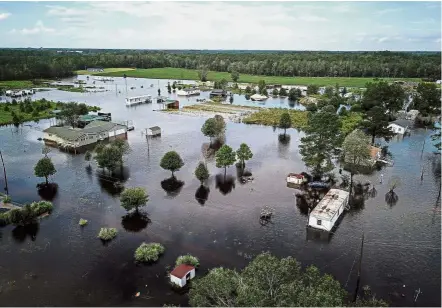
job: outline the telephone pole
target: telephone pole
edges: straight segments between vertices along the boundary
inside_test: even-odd
[[[358,271],[358,275],[357,279],[355,292],[354,295],[353,302],[356,302],[359,290],[361,275],[362,260],[363,252],[364,236],[364,232],[362,233],[361,246],[359,262]]]
[[[3,167],[4,172],[5,184],[6,195],[9,195],[8,186],[6,171],[3,158],[2,156],[2,152],[0,150],[0,155]]]

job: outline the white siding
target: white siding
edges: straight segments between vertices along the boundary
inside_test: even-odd
[[[189,272],[181,278],[181,279],[175,276],[171,275],[170,276],[170,281],[174,283],[181,287],[183,287],[185,286],[187,282],[186,277]],[[194,278],[195,276],[195,269],[192,269],[190,272],[190,279]]]

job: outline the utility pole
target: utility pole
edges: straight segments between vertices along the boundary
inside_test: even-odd
[[[4,172],[5,184],[6,195],[9,195],[8,186],[6,171],[3,158],[2,156],[2,152],[0,150],[0,155],[2,162]]]
[[[148,149],[148,156],[150,151],[149,140],[148,136],[147,131],[149,129],[145,128],[145,133]]]
[[[361,274],[362,260],[363,253],[364,235],[364,231],[362,234],[361,245],[360,256],[358,270],[358,275],[357,280],[356,287],[354,295],[353,302],[356,302],[358,294],[360,283]]]

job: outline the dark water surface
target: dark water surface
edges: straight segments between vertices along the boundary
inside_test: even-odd
[[[52,180],[59,185],[54,201],[55,211],[37,225],[22,229],[9,226],[0,229],[0,305],[9,306],[86,306],[161,306],[165,303],[187,305],[187,297],[171,291],[166,274],[166,267],[171,266],[179,255],[189,253],[199,258],[201,265],[197,277],[216,266],[241,268],[247,264],[250,258],[263,251],[270,251],[279,257],[293,256],[305,265],[313,264],[333,275],[352,293],[356,282],[356,264],[362,231],[366,233],[362,268],[362,285],[369,285],[374,293],[396,306],[413,306],[415,290],[421,290],[416,306],[440,306],[441,270],[441,221],[440,204],[435,212],[441,177],[435,173],[429,130],[415,129],[410,138],[390,142],[390,150],[394,154],[395,166],[381,171],[384,175],[384,184],[377,184],[378,196],[367,200],[362,208],[347,213],[330,241],[307,240],[306,226],[307,218],[296,205],[293,189],[287,188],[285,180],[287,173],[305,170],[298,149],[300,134],[290,129],[291,143],[284,145],[278,142],[278,132],[269,127],[227,123],[226,143],[236,149],[244,141],[250,145],[255,157],[246,164],[256,180],[252,183],[242,184],[237,181],[236,167],[229,167],[226,180],[212,159],[207,160],[211,175],[206,188],[201,188],[193,173],[198,161],[203,159],[202,148],[208,141],[199,130],[205,119],[152,112],[156,105],[146,105],[126,109],[123,96],[116,97],[115,92],[87,94],[52,91],[36,94],[49,99],[78,100],[101,106],[104,112],[112,112],[115,119],[134,121],[136,129],[128,134],[128,140],[133,150],[125,159],[125,168],[115,176],[124,181],[126,187],[141,186],[147,189],[150,197],[146,211],[150,221],[129,217],[119,203],[112,177],[103,176],[94,163],[90,171],[83,155],[73,155],[53,149],[50,155],[58,171]],[[17,202],[28,202],[41,199],[35,186],[42,180],[33,176],[33,166],[41,156],[42,143],[36,139],[43,136],[41,130],[49,126],[49,119],[17,130],[10,127],[0,127],[0,146],[6,163],[10,193]],[[134,251],[143,242],[161,242],[167,249],[157,264],[147,266],[134,265]],[[158,164],[163,154],[172,149],[180,153],[186,165],[175,175],[183,185],[171,192],[170,172],[161,169]],[[384,196],[388,189],[386,184],[392,176],[400,176],[402,184],[396,191],[399,197],[398,203],[391,207],[385,204]],[[99,229],[106,226],[118,228],[118,236],[106,246],[97,237]],[[150,140],[149,149],[140,131],[156,124],[164,130],[161,138]],[[258,220],[260,211],[266,204],[276,209],[273,223],[262,227]],[[380,171],[371,175],[357,178],[378,183]],[[83,229],[77,224],[81,217],[90,222]],[[419,181],[422,164],[424,168],[424,181]],[[427,143],[421,159],[421,150],[424,139]],[[133,297],[139,290],[141,297]],[[0,184],[4,185],[2,173]]]

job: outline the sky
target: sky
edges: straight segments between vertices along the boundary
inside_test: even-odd
[[[98,2],[87,1],[83,2],[0,2],[0,47],[67,48],[156,49],[209,49],[328,50],[350,51],[359,50],[432,51],[441,51],[441,2],[236,2],[132,2],[128,1]]]

